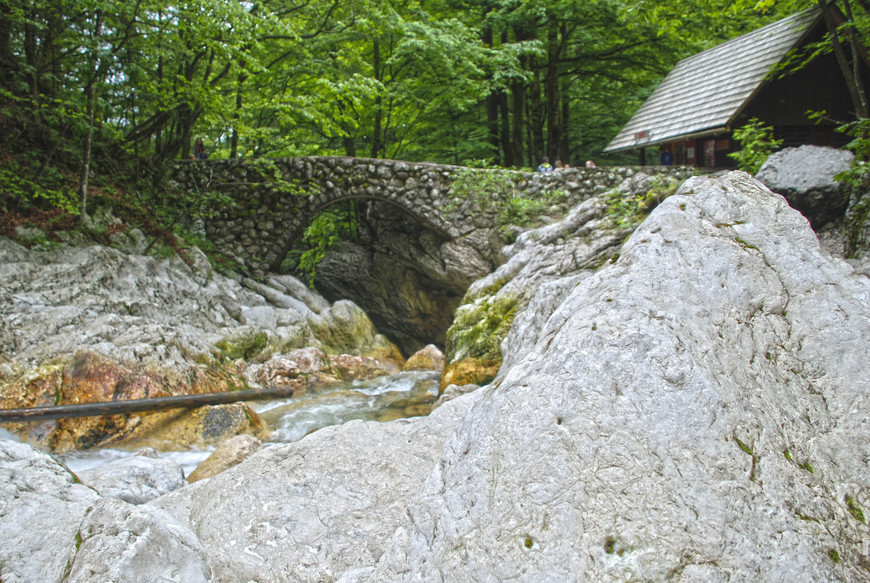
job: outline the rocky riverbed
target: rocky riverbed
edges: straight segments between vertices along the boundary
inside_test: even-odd
[[[565,221],[517,240],[501,275],[472,287],[473,298],[512,292],[511,280],[522,272],[547,274],[512,306],[511,322],[498,341],[501,365],[488,387],[441,401],[432,415],[383,423],[356,421],[317,431],[296,442],[250,448],[209,476],[189,484],[154,452],[105,473],[75,476],[48,455],[20,442],[0,441],[0,575],[3,581],[440,581],[645,580],[706,581],[745,580],[854,581],[870,579],[870,534],[865,515],[870,505],[870,371],[870,278],[822,249],[807,220],[747,174],[732,173],[716,178],[692,178],[658,206],[621,246],[606,241],[596,223],[608,220],[593,200],[574,210]],[[330,304],[289,294],[290,282],[260,284],[198,274],[181,264],[98,251],[110,257],[108,275],[86,279],[95,262],[70,249],[43,256],[47,266],[87,281],[80,313],[56,313],[49,298],[70,293],[64,286],[41,286],[22,266],[36,253],[3,241],[4,263],[4,305],[15,306],[0,335],[17,352],[3,364],[4,387],[33,368],[48,367],[55,335],[71,322],[68,342],[102,358],[143,363],[130,373],[194,386],[199,369],[227,362],[243,370],[221,368],[224,377],[262,383],[300,367],[280,364],[300,337],[310,339],[326,356],[344,353],[385,363],[392,350],[349,304]],[[162,321],[149,310],[169,287],[183,289],[175,269],[200,286],[216,289],[218,299],[189,298]],[[219,341],[264,330],[268,350],[247,366],[214,353]],[[71,360],[30,387],[53,386],[45,379],[73,379]],[[129,281],[129,299],[98,295],[110,283]],[[53,316],[50,334],[28,329],[40,310]],[[99,307],[110,301],[133,306],[118,322]],[[135,285],[131,264],[155,283],[155,290]],[[163,372],[170,362],[191,371],[176,377]],[[149,489],[140,479],[118,480],[128,474],[152,476]],[[180,322],[192,340],[180,339]],[[454,384],[444,395],[463,392]],[[151,343],[162,336],[175,342]]]
[[[205,393],[283,385],[301,394],[311,385],[365,378],[398,372],[405,361],[397,348],[377,331],[361,308],[346,300],[330,304],[291,276],[273,276],[264,282],[224,276],[212,269],[204,255],[193,247],[187,251],[187,263],[176,257],[162,261],[140,253],[146,245],[143,237],[135,230],[115,235],[115,247],[68,245],[57,248],[28,248],[0,238],[0,301],[4,316],[0,325],[0,406],[7,408],[40,406]],[[249,407],[238,403],[183,413],[176,411],[143,415],[121,415],[16,424],[7,427],[35,445],[57,452],[96,446],[131,446],[143,440],[161,442],[168,448],[214,445],[235,434],[248,433],[264,438],[269,431]]]

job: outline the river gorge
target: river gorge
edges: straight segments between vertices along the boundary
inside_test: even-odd
[[[445,336],[443,365],[432,347],[418,369],[352,300],[327,301],[290,276],[273,274],[261,279],[221,275],[193,248],[190,261],[145,256],[137,233],[119,230],[113,247],[82,246],[80,240],[41,250],[0,239],[3,272],[0,379],[4,407],[41,405],[91,396],[113,399],[285,384],[298,388],[295,397],[281,402],[227,406],[221,415],[171,414],[10,427],[16,438],[0,440],[0,577],[4,581],[341,581],[715,581],[738,580],[853,581],[870,579],[870,532],[864,514],[870,506],[870,285],[866,259],[846,260],[827,251],[805,217],[747,173],[692,177],[664,195],[639,172],[620,184],[621,197],[654,208],[639,226],[613,211],[614,193],[591,196],[503,247],[491,272],[469,283]],[[122,467],[100,476],[78,450],[103,447],[115,451],[159,445],[134,461],[152,473],[121,485]],[[264,442],[209,477],[189,482],[193,466],[223,443],[249,437]],[[159,451],[199,451],[192,459],[164,459]],[[133,499],[149,483],[154,495]]]

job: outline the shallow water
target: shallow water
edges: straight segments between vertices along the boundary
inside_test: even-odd
[[[438,394],[439,372],[415,371],[380,377],[372,380],[338,384],[307,391],[302,397],[249,403],[273,432],[268,442],[293,442],[318,429],[357,419],[382,421],[428,414]],[[69,453],[57,457],[74,472],[87,469],[130,456],[134,452],[117,449],[96,449]],[[183,468],[185,475],[189,475],[215,448],[202,450],[161,452],[160,457],[171,459]],[[0,438],[17,439],[1,428]]]

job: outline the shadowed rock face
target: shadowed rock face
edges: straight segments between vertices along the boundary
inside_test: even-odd
[[[410,355],[429,343],[444,347],[446,331],[453,319],[453,314],[468,286],[472,281],[492,271],[497,263],[497,251],[501,246],[501,237],[492,230],[480,230],[460,239],[450,240],[422,227],[419,222],[392,205],[374,204],[366,215],[366,222],[360,226],[361,235],[359,244],[345,243],[329,253],[318,266],[315,284],[319,292],[331,301],[347,298],[362,306],[378,329],[396,343],[405,355]]]
[[[804,145],[796,148],[787,148],[771,155],[764,163],[757,174],[757,178],[773,191],[785,197],[793,208],[801,212],[812,224],[818,230],[831,221],[842,219],[849,202],[849,196],[844,187],[833,178],[838,174],[848,170],[854,157],[851,152],[832,148],[808,145]]]

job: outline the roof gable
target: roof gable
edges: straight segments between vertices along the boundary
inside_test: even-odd
[[[811,8],[687,58],[679,62],[649,98],[603,151],[610,152],[664,142],[677,137],[726,128],[762,86],[771,67],[781,61],[791,49],[796,47],[820,16],[818,8]]]

